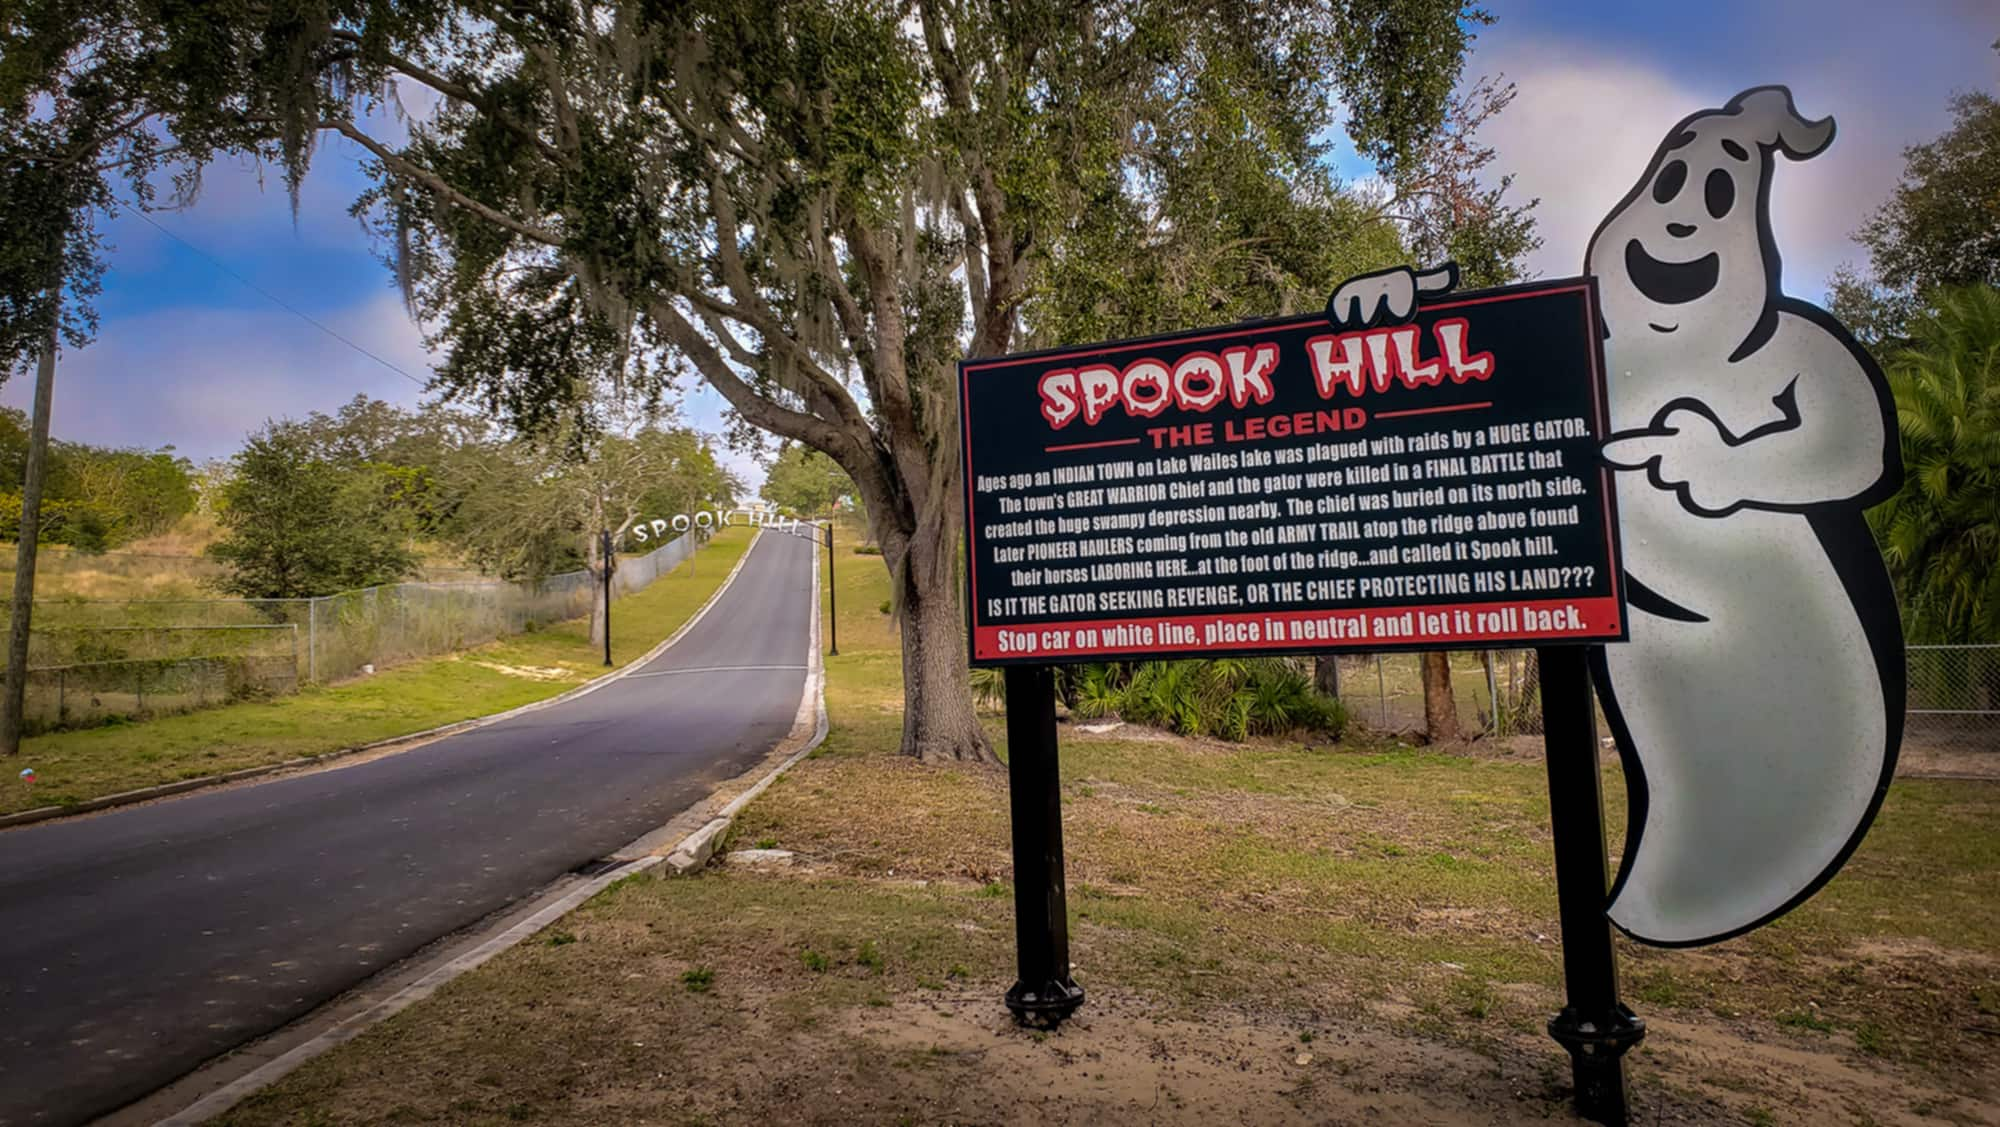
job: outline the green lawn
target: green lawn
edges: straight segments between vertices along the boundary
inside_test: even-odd
[[[743,812],[728,846],[792,849],[799,863],[782,870],[712,869],[690,880],[626,880],[541,935],[299,1071],[224,1118],[228,1124],[597,1122],[1537,1122],[1566,1116],[1567,1066],[1543,1026],[1561,1003],[1561,968],[1542,764],[1538,758],[1418,749],[1362,735],[1340,745],[1198,743],[1127,729],[1094,738],[1065,727],[1062,765],[1073,962],[1091,997],[1080,1020],[1049,1037],[1012,1028],[998,1000],[1014,975],[1006,777],[996,770],[924,766],[896,756],[901,676],[880,559],[839,553],[840,657],[828,659],[829,740]],[[1901,779],[1860,852],[1820,895],[1773,926],[1714,947],[1670,952],[1619,941],[1626,998],[1652,1027],[1631,1063],[1640,1121],[1784,1123],[1991,1123],[2000,1065],[2000,785]],[[1615,771],[1605,779],[1615,844],[1624,821]]]
[[[268,701],[233,705],[158,719],[31,737],[0,780],[0,814],[54,804],[70,804],[117,792],[348,748],[497,712],[553,696],[603,673],[601,653],[588,642],[586,620],[573,620],[445,657],[408,663],[369,676]],[[751,529],[731,528],[711,539],[698,557],[613,607],[613,660],[621,666],[644,654],[689,619],[720,585],[751,542]],[[21,767],[32,767],[39,778],[32,788],[17,778]]]

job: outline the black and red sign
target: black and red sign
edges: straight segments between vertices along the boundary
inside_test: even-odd
[[[971,661],[977,665],[1614,641],[1626,635],[1612,488],[1597,453],[1609,431],[1593,282],[1574,279],[1450,295],[1419,306],[1409,322],[1343,332],[1318,315],[961,363],[960,385],[965,457]]]

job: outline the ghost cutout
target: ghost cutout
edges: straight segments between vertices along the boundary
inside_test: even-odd
[[[1675,125],[1632,190],[1597,228],[1584,266],[1599,288],[1613,434],[1602,455],[1615,468],[1631,640],[1593,650],[1594,681],[1625,766],[1629,815],[1624,857],[1608,900],[1610,919],[1636,940],[1669,947],[1712,943],[1761,926],[1811,896],[1857,847],[1887,790],[1901,736],[1905,689],[1901,634],[1893,592],[1862,513],[1900,486],[1901,466],[1889,386],[1872,359],[1828,312],[1784,294],[1768,202],[1776,156],[1806,161],[1833,141],[1834,122],[1802,118],[1785,87],[1757,87]],[[1400,268],[1350,280],[1328,301],[1328,319],[1344,330],[1411,316],[1421,295],[1443,292],[1457,276],[1449,267],[1423,274]]]
[[[1630,813],[1624,859],[1609,899],[1611,920],[1637,940],[1671,947],[1715,942],[1762,925],[1809,897],[1857,847],[1887,790],[1901,736],[1905,687],[1900,624],[1887,575],[1862,513],[1897,489],[1902,473],[1889,385],[1871,358],[1828,312],[1784,294],[1768,205],[1776,157],[1807,161],[1833,141],[1834,121],[1803,119],[1785,88],[1770,85],[1688,117],[1668,133],[1642,177],[1594,233],[1585,260],[1601,300],[1612,437],[1603,456],[1617,470],[1620,529],[1628,587],[1630,642],[1598,648],[1593,659],[1602,705],[1626,766]]]

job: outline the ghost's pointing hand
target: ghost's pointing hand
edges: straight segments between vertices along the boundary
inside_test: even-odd
[[[1602,448],[1603,461],[1620,471],[1646,471],[1653,487],[1677,493],[1685,506],[1704,516],[1722,516],[1743,505],[1740,475],[1729,456],[1733,442],[1713,417],[1703,411],[1681,406],[1662,412],[1647,429],[1616,433]]]

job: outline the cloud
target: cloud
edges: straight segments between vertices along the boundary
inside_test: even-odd
[[[169,444],[196,460],[227,455],[267,419],[332,411],[359,393],[409,406],[422,399],[419,386],[287,312],[181,308],[126,317],[107,325],[94,344],[59,358],[51,420],[52,432],[60,438],[102,445],[152,447]],[[339,333],[419,379],[427,378],[430,362],[417,330],[395,298],[384,296],[321,319]],[[15,378],[0,392],[0,402],[25,409],[32,394],[32,378]]]
[[[1756,67],[1720,67],[1735,76],[1718,81],[1713,74],[1676,73],[1663,63],[1590,42],[1539,36],[1476,55],[1471,72],[1502,72],[1519,87],[1518,99],[1482,135],[1496,150],[1495,171],[1514,173],[1518,198],[1540,197],[1537,214],[1544,245],[1529,263],[1545,277],[1579,273],[1588,236],[1643,172],[1656,145],[1675,123],[1692,112],[1719,105],[1741,89],[1788,77],[1801,112],[1812,117],[1834,115],[1839,128],[1835,144],[1820,157],[1800,164],[1779,160],[1772,199],[1773,227],[1784,259],[1786,291],[1810,298],[1822,296],[1827,277],[1841,262],[1866,260],[1851,235],[1893,187],[1901,169],[1901,148],[1940,132],[1948,122],[1945,102],[1953,82],[1945,75],[1886,87],[1879,71],[1872,81],[1848,76],[1851,59],[1826,56],[1810,69],[1780,58]]]

